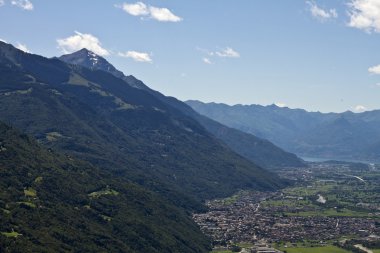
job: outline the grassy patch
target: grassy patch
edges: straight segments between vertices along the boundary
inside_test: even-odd
[[[13,231],[11,232],[1,232],[1,236],[2,235],[9,238],[18,238],[16,237],[23,235],[17,232]]]
[[[36,208],[36,205],[34,203],[30,202],[16,202],[21,206],[25,206],[31,208]]]
[[[89,83],[90,82],[81,76],[75,73],[72,73],[70,76],[69,81],[68,79],[68,84],[75,85],[83,86],[88,87],[90,86]]]
[[[28,189],[24,189],[24,193],[26,197],[33,197],[33,198],[37,196],[37,193],[35,189],[31,188],[26,188]]]
[[[280,248],[280,250],[285,251],[288,253],[349,253],[351,252],[334,246],[325,246],[323,247],[306,247],[284,248]]]
[[[308,211],[296,213],[286,213],[287,215],[292,216],[297,216],[308,217],[314,216],[333,217],[369,217],[368,213],[362,212],[358,212],[347,209],[340,209],[339,211],[334,209],[328,209],[324,210]]]
[[[239,243],[236,245],[242,248],[247,248],[252,247],[255,245],[251,243]]]
[[[116,196],[120,193],[112,189],[105,189],[105,190],[94,192],[93,192],[87,195],[91,198],[98,198],[105,195],[111,195]]]
[[[42,182],[43,181],[43,177],[40,176],[38,177],[33,181],[38,184]]]

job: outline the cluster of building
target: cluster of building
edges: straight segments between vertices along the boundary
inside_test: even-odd
[[[270,243],[283,242],[298,242],[304,240],[311,240],[323,242],[328,240],[340,238],[345,235],[364,236],[372,234],[378,234],[380,230],[376,225],[375,220],[370,218],[336,217],[310,216],[297,216],[297,212],[291,215],[286,215],[284,211],[294,212],[294,207],[290,207],[282,206],[278,208],[274,207],[267,207],[265,203],[267,199],[276,198],[275,194],[282,194],[280,193],[262,193],[258,192],[239,197],[234,203],[227,204],[222,201],[212,201],[207,203],[210,211],[202,214],[194,214],[193,218],[201,228],[204,233],[212,236],[215,245],[230,245],[236,243],[243,242],[256,243],[262,239]]]

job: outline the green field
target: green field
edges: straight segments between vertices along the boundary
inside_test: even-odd
[[[323,210],[309,211],[294,213],[286,213],[287,215],[292,216],[307,216],[305,217],[312,216],[316,216],[335,217],[369,217],[368,213],[352,211],[348,209],[340,209],[339,211],[334,209],[327,209]]]
[[[351,252],[334,246],[325,246],[323,247],[309,247],[303,248],[305,247],[289,248],[280,248],[280,250],[285,251],[288,253],[349,253]]]
[[[1,232],[1,236],[2,235],[9,238],[18,238],[16,237],[23,235],[17,232],[13,231],[11,232]]]
[[[262,202],[262,206],[268,208],[273,207],[277,209],[278,214],[285,214],[289,216],[315,216],[338,217],[359,217],[379,219],[380,217],[372,215],[378,206],[379,201],[378,192],[378,181],[372,179],[365,174],[360,176],[366,178],[366,182],[357,182],[357,179],[351,179],[347,180],[346,178],[337,176],[332,182],[318,181],[321,176],[317,174],[313,180],[315,180],[304,185],[290,187],[283,190],[284,198],[273,198],[267,201]],[[321,203],[316,200],[322,195],[326,202]],[[285,213],[280,207],[286,207]],[[359,207],[357,203],[363,203]],[[348,171],[347,174],[352,173]]]

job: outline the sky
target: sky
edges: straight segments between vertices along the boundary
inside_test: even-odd
[[[107,0],[55,0],[0,0],[0,40],[8,42],[25,51],[49,57],[70,53],[85,47],[104,57],[127,75],[133,75],[153,89],[182,100],[194,99],[206,102],[216,102],[230,104],[256,104],[285,106],[323,112],[361,111],[380,109],[380,0],[195,0],[189,1],[159,0],[129,1]]]

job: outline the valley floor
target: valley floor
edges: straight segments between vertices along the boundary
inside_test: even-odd
[[[209,209],[208,213],[196,214],[193,217],[204,233],[212,237],[216,248],[227,249],[233,245],[247,243],[251,245],[266,244],[287,252],[352,252],[341,249],[352,247],[350,239],[359,239],[377,246],[380,241],[380,229],[379,225],[380,217],[380,183],[378,179],[380,175],[379,167],[360,164],[330,162],[326,163],[312,163],[306,168],[290,168],[281,170],[279,174],[297,182],[293,186],[277,192],[241,192],[227,199],[214,200],[207,202]],[[331,246],[333,243],[340,247]]]

